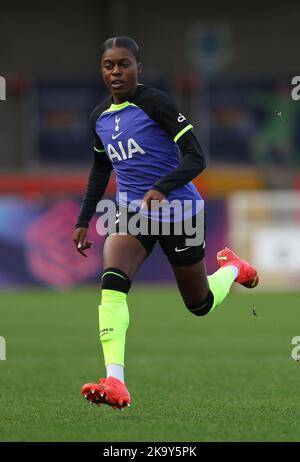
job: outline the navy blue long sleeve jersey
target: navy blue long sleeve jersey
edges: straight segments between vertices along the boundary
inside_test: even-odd
[[[121,104],[113,104],[111,97],[106,98],[92,113],[91,120],[94,138],[95,161],[92,168],[86,193],[83,201],[79,218],[76,226],[88,226],[88,222],[95,211],[97,203],[101,198],[107,186],[111,170],[116,172],[117,191],[116,200],[121,207],[127,207],[131,201],[141,201],[145,193],[151,189],[157,189],[167,196],[169,203],[175,199],[180,201],[189,200],[194,202],[202,199],[198,191],[190,181],[205,168],[205,158],[198,142],[192,133],[193,127],[178,110],[175,103],[164,92],[145,85],[139,84],[134,95],[127,101]]]

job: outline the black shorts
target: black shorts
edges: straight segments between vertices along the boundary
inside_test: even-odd
[[[178,266],[188,266],[196,263],[202,260],[205,255],[205,229],[204,214],[202,220],[196,220],[200,217],[195,215],[189,219],[177,224],[173,223],[162,223],[148,219],[135,212],[131,212],[125,209],[117,208],[116,218],[114,226],[109,229],[109,234],[118,233],[123,233],[131,235],[137,238],[146,250],[149,256],[158,240],[161,247],[171,264]],[[142,228],[142,232],[132,232],[129,223],[133,217],[138,220]],[[198,229],[198,232],[190,233],[194,229]],[[203,230],[199,232],[199,223]]]

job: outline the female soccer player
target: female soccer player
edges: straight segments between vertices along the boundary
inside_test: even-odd
[[[141,69],[139,49],[135,41],[129,37],[121,36],[106,40],[102,47],[101,65],[103,79],[111,95],[95,108],[91,116],[94,139],[94,162],[74,234],[74,242],[79,253],[87,257],[85,251],[92,246],[87,237],[89,222],[106,189],[112,169],[116,172],[117,186],[117,201],[116,228],[106,239],[103,252],[102,297],[99,309],[100,339],[102,345],[107,375],[96,383],[87,383],[82,388],[82,395],[90,402],[98,405],[105,404],[122,410],[132,402],[124,381],[124,365],[125,337],[129,322],[127,298],[131,283],[138,268],[152,251],[154,244],[158,241],[172,266],[182,298],[188,310],[196,316],[204,316],[221,304],[234,281],[252,289],[258,284],[258,274],[254,267],[242,260],[227,247],[217,253],[218,271],[207,277],[204,256],[204,238],[196,245],[187,240],[188,235],[185,229],[179,234],[174,229],[180,215],[184,224],[189,221],[201,227],[196,219],[202,212],[196,205],[203,203],[200,194],[191,182],[205,167],[205,159],[201,148],[192,131],[192,126],[178,110],[174,102],[163,92],[137,82]],[[147,233],[134,233],[126,227],[126,232],[120,232],[119,221],[126,215],[126,225],[137,213],[147,225]],[[166,205],[176,199],[177,205],[167,218],[152,205]],[[152,233],[149,225],[155,221],[159,223],[159,234]],[[141,207],[139,211],[131,209],[132,201],[138,201]],[[168,220],[170,227],[169,232],[165,233],[162,226]],[[185,203],[192,204],[190,208],[185,209]]]

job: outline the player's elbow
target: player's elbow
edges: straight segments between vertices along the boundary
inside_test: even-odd
[[[196,164],[195,163],[194,174],[194,178],[201,174],[206,167],[206,162],[204,158],[199,159],[198,157]]]

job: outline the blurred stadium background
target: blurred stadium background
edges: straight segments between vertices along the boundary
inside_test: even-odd
[[[72,240],[73,229],[93,156],[88,115],[106,93],[100,77],[99,54],[101,43],[112,35],[131,35],[141,46],[143,72],[140,81],[161,88],[173,96],[181,109],[191,120],[208,159],[208,169],[194,181],[206,200],[207,220],[207,264],[209,272],[215,271],[215,251],[228,244],[258,266],[261,276],[260,292],[267,290],[269,305],[273,305],[275,291],[298,291],[300,278],[299,238],[300,234],[300,102],[291,99],[292,77],[300,74],[299,63],[299,30],[300,4],[289,0],[281,4],[253,1],[250,6],[233,1],[221,2],[217,6],[212,2],[153,0],[149,6],[137,0],[109,0],[77,2],[65,1],[48,3],[28,1],[15,5],[12,1],[1,5],[0,52],[0,74],[6,80],[6,99],[0,102],[0,287],[2,291],[0,334],[8,337],[9,325],[6,310],[8,289],[18,295],[30,290],[43,302],[46,292],[40,292],[41,288],[65,290],[100,283],[102,238],[96,234],[94,223],[90,225],[90,237],[96,244],[85,260],[74,251]],[[174,279],[167,262],[158,247],[138,273],[137,281],[148,284],[150,297],[151,284],[174,284]],[[112,176],[107,193],[108,198],[114,196],[115,182]]]

